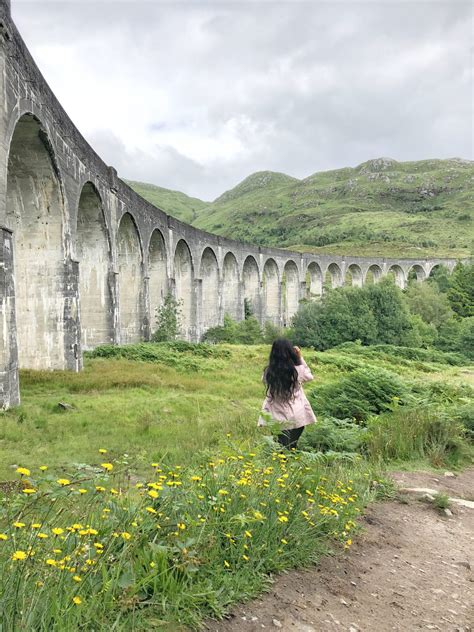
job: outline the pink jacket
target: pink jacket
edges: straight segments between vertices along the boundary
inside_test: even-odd
[[[274,420],[285,422],[285,428],[290,429],[302,427],[316,422],[316,418],[309,402],[305,395],[301,385],[305,382],[313,380],[313,376],[309,368],[303,359],[301,359],[301,364],[295,367],[298,373],[298,385],[292,398],[287,402],[283,402],[268,396],[265,399],[262,406],[262,412],[269,413]],[[265,420],[260,416],[258,422],[259,427],[265,425]],[[264,376],[261,380],[265,381]]]

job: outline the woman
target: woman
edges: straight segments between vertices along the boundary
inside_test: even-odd
[[[287,339],[276,339],[272,346],[268,365],[264,371],[262,380],[266,385],[266,391],[267,395],[263,403],[262,412],[269,414],[273,420],[283,422],[284,428],[278,436],[279,443],[288,449],[295,448],[299,439],[306,425],[313,423],[317,420],[300,384],[314,379],[313,375],[304,360],[298,347],[294,347]],[[259,427],[265,424],[264,418],[260,417],[258,423]]]

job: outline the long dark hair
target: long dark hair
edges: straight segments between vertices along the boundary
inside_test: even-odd
[[[298,374],[295,367],[302,363],[299,355],[293,346],[287,339],[282,338],[274,341],[270,354],[269,363],[264,372],[264,377],[267,395],[286,402],[291,399],[298,384]]]

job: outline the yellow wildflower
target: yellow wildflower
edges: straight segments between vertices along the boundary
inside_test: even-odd
[[[252,533],[250,531],[246,530],[244,533],[245,537],[250,538],[252,538]]]
[[[38,468],[42,471],[46,471],[48,468],[48,466],[44,465],[43,465]]]
[[[59,485],[64,486],[70,485],[70,481],[69,479],[61,478],[62,479],[58,479],[57,482]]]
[[[82,580],[80,576],[76,575],[74,575],[73,578],[74,581],[77,582],[81,582]]]
[[[130,540],[132,536],[127,532],[123,532],[119,535],[125,540]]]
[[[15,471],[23,476],[30,476],[31,473],[29,469],[24,467],[18,467]]]
[[[106,491],[104,487],[102,486],[96,486],[95,488],[97,492],[102,492]]]
[[[80,494],[86,494],[88,490],[83,488],[81,488],[78,490]]]
[[[14,522],[13,525],[16,528],[21,529],[21,528],[25,527],[25,523],[19,522]]]
[[[288,522],[288,518],[286,516],[282,515],[280,516],[279,516],[278,520],[283,523],[284,523]]]
[[[102,463],[101,466],[103,468],[107,471],[112,471],[113,468],[113,464],[109,463]]]
[[[229,562],[226,560],[224,560],[224,566],[227,568],[231,567],[230,566]]]
[[[36,490],[33,488],[23,488],[22,491],[23,493],[28,495],[31,494],[36,493]]]
[[[82,602],[81,598],[79,596],[75,596],[74,598],[73,596],[73,603],[76,605],[80,605]]]
[[[27,558],[27,553],[21,550],[18,550],[14,552],[12,556],[12,560],[17,561],[23,560]]]
[[[42,527],[41,523],[32,523],[31,528],[34,529],[38,529]]]
[[[50,566],[56,566],[57,564],[56,560],[49,558],[46,560],[46,564]]]
[[[177,528],[181,530],[185,530],[186,529],[186,525],[183,523],[177,523]]]
[[[60,535],[64,533],[64,529],[57,527],[52,529],[52,533],[55,535]]]
[[[151,498],[155,499],[158,498],[159,495],[157,491],[153,489],[149,491],[148,490],[148,494]]]
[[[0,533],[0,541],[4,541],[8,540],[8,536],[6,534]]]
[[[146,511],[152,514],[156,514],[158,512],[152,507],[146,507]]]
[[[47,539],[48,537],[48,535],[44,533],[40,532],[37,537],[41,539]]]
[[[107,450],[103,448],[101,448],[98,450],[100,454],[106,454],[107,452]]]
[[[244,554],[243,553],[242,557],[245,561],[249,561],[250,558],[246,555]]]

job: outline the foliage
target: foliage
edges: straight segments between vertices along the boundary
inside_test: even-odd
[[[371,416],[391,409],[394,400],[403,403],[410,401],[409,389],[395,373],[383,369],[365,368],[359,368],[335,382],[314,390],[310,393],[312,405],[316,411],[340,419],[354,419],[359,422],[365,421]]]
[[[309,449],[322,452],[330,452],[353,453],[359,451],[363,441],[365,429],[351,420],[326,417],[320,417],[316,424],[306,427],[299,443],[299,447],[304,450]]]
[[[367,424],[366,449],[370,458],[383,462],[428,459],[434,467],[440,467],[447,464],[455,465],[459,464],[466,452],[465,436],[463,426],[446,411],[438,407],[421,406],[408,409],[402,408],[394,409],[390,414],[386,413],[378,417],[370,417]]]
[[[224,315],[224,325],[211,328],[204,333],[201,341],[215,344],[225,342],[235,344],[257,344],[263,342],[263,334],[259,323],[255,317],[250,316],[242,321],[235,321],[228,315]]]
[[[182,301],[177,300],[170,292],[164,298],[161,306],[157,311],[157,328],[152,337],[153,342],[164,342],[176,340],[180,332],[181,320],[182,313],[181,309]]]
[[[112,454],[101,448],[94,464],[75,470],[71,467],[59,477],[27,467],[18,468],[20,483],[4,497],[0,507],[0,603],[3,630],[55,630],[92,629],[104,632],[113,629],[168,629],[175,623],[197,626],[205,616],[222,616],[232,603],[255,595],[266,584],[269,573],[314,562],[328,547],[330,541],[339,540],[346,549],[350,547],[356,518],[370,495],[371,472],[364,467],[345,469],[333,462],[329,468],[321,459],[316,462],[303,455],[284,454],[257,444],[253,452],[242,452],[229,445],[218,457],[205,456],[192,468],[166,463],[151,463],[147,477],[130,486],[123,456]]]
[[[449,508],[450,504],[449,498],[448,494],[440,492],[434,496],[433,504],[439,511],[443,511],[448,508]]]
[[[325,350],[347,341],[359,340],[365,345],[385,343],[402,345],[413,342],[416,334],[401,292],[391,279],[387,278],[375,285],[367,285],[361,288],[343,287],[327,292],[321,301],[303,304],[293,319],[291,336],[294,342],[301,346],[312,346],[317,349]]]
[[[441,292],[437,283],[431,282],[424,282],[410,285],[405,292],[405,297],[409,308],[412,313],[420,316],[424,322],[437,328],[448,321],[454,315],[446,294]]]
[[[356,354],[360,357],[386,359],[393,360],[398,362],[402,359],[413,361],[417,361],[442,364],[456,366],[461,366],[468,363],[468,359],[461,354],[445,352],[434,349],[427,349],[397,346],[393,345],[373,345],[369,347],[363,347],[359,344],[351,342],[347,342],[339,346],[338,350],[346,352],[349,354]]]
[[[454,270],[451,278],[450,287],[448,291],[448,297],[452,310],[460,317],[474,317],[474,264],[466,265],[458,263]]]
[[[469,318],[457,319],[452,318],[441,326],[438,331],[438,335],[434,344],[439,348],[445,351],[452,351],[461,353],[467,358],[474,359],[474,316]]]

